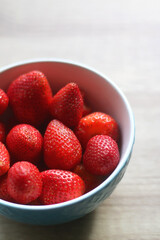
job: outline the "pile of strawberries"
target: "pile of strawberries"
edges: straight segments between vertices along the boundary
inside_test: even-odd
[[[6,114],[8,117],[4,122],[0,121],[0,198],[11,202],[23,204],[34,204],[43,205],[61,203],[78,197],[91,190],[97,186],[113,172],[119,162],[119,149],[118,145],[119,137],[119,130],[117,122],[110,116],[105,113],[92,111],[85,101],[86,94],[80,89],[76,83],[70,83],[63,87],[54,95],[46,77],[41,71],[32,71],[20,76],[11,83],[6,93],[0,88],[0,114],[2,117]]]

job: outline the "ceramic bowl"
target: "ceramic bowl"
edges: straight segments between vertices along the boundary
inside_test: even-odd
[[[101,111],[109,114],[116,119],[120,127],[121,135],[121,142],[120,161],[117,167],[109,177],[100,185],[91,191],[78,198],[62,203],[52,205],[38,206],[18,204],[0,200],[0,214],[19,222],[41,225],[57,224],[67,222],[81,217],[92,211],[110,195],[123,177],[130,159],[133,147],[135,136],[135,132],[134,117],[128,101],[122,92],[116,85],[116,84],[100,73],[89,67],[69,61],[53,59],[37,59],[39,60],[34,60],[17,63],[0,69],[0,88],[6,90],[11,82],[13,80],[22,74],[34,70],[40,70],[47,76],[54,93],[60,89],[61,87],[70,82],[76,82],[79,86],[86,94],[88,103],[94,111]]]

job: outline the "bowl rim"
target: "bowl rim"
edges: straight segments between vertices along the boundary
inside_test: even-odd
[[[75,66],[86,70],[98,75],[99,76],[109,83],[118,93],[122,99],[126,107],[129,116],[131,127],[130,137],[126,152],[125,152],[123,157],[116,168],[106,180],[105,180],[98,186],[92,190],[77,198],[61,203],[54,204],[48,205],[30,205],[15,203],[0,199],[0,204],[2,204],[7,207],[15,208],[25,210],[35,210],[33,211],[41,210],[45,210],[56,209],[65,207],[84,201],[84,200],[93,196],[98,192],[111,183],[113,180],[125,166],[129,161],[129,157],[132,151],[133,146],[135,141],[135,120],[133,112],[129,103],[126,97],[120,88],[111,80],[105,75],[102,73],[96,70],[95,68],[79,62],[68,59],[62,58],[64,59],[58,58],[33,58],[35,59],[30,59],[16,62],[11,64],[6,65],[0,68],[0,74],[15,67],[35,63],[49,62],[66,64]]]

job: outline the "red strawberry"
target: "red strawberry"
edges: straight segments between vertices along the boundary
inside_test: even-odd
[[[96,187],[103,182],[104,178],[105,177],[95,175],[88,172],[85,168],[83,164],[79,164],[75,167],[74,172],[75,173],[81,177],[85,183],[85,192],[89,192],[90,191]]]
[[[22,123],[26,123],[30,124],[34,126],[39,126],[47,118],[49,110],[49,105],[51,100],[52,94],[52,92],[46,77],[45,76],[42,72],[38,71],[34,71],[27,73],[19,77],[11,83],[7,92],[8,96],[9,96],[10,104],[17,119]]]
[[[10,166],[10,157],[8,151],[5,146],[1,141],[0,143],[0,176],[1,176],[7,172],[9,170]]]
[[[57,120],[52,120],[49,124],[46,130],[44,137],[44,160],[46,164],[49,168],[54,168],[58,169],[69,170],[73,168],[78,164],[79,164],[81,160],[82,152],[81,146],[77,138],[73,132],[73,131]]]
[[[72,128],[78,125],[79,120],[81,119],[83,110],[83,99],[81,93],[77,84],[75,83],[69,83],[64,87],[58,91],[58,92],[53,98],[50,106],[51,114],[53,117],[59,120],[64,124],[67,126]]]
[[[43,139],[39,131],[35,128],[30,125],[26,124],[19,124],[12,128],[10,132],[8,134],[6,140],[7,147],[11,155],[15,161],[26,161],[34,163],[38,161],[42,152]]]
[[[72,172],[61,170],[48,170],[41,173],[43,183],[43,187],[41,196],[40,197],[43,203],[46,204],[52,204],[64,202],[78,197],[82,195],[84,193],[85,189],[85,185],[82,179],[76,174]]]
[[[120,159],[118,146],[116,142],[110,137],[106,135],[97,135],[92,138],[89,141],[86,148],[85,152],[83,156],[83,163],[86,170],[93,174],[98,175],[107,175],[111,174],[118,164]]]
[[[22,162],[18,162],[13,165],[9,170],[8,172],[7,185],[7,190],[10,196],[18,203],[26,204],[33,201],[39,197],[41,193],[42,189],[42,182],[41,175],[39,171],[36,166],[29,162],[23,161]]]
[[[0,124],[0,142],[4,142],[3,143],[5,142],[5,138],[6,134],[5,126],[1,121]]]
[[[0,177],[0,199],[1,199],[12,202],[14,201],[9,194],[7,190],[7,176],[9,175],[6,174]]]
[[[9,100],[7,95],[1,88],[0,90],[0,115],[3,114],[6,109],[7,109]]]
[[[94,112],[82,118],[81,119],[79,123],[77,129],[76,127],[75,133],[76,135],[83,147],[84,149],[86,146],[86,145],[90,138],[96,135],[108,135],[114,139],[116,141],[118,141],[119,135],[119,131],[117,122],[110,116],[104,113],[98,112]]]

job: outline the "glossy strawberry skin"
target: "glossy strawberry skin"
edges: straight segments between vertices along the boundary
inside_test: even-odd
[[[49,112],[49,106],[52,96],[52,92],[49,84],[46,77],[45,76],[42,72],[38,71],[32,71],[30,72],[22,75],[15,80],[11,83],[8,89],[7,94],[8,95],[11,107],[16,117],[20,123],[25,123],[30,124],[34,126],[38,126],[42,124],[48,116]]]
[[[73,128],[78,125],[79,122],[82,116],[83,110],[83,99],[81,93],[77,84],[75,83],[70,83],[68,84],[57,92],[57,93],[53,98],[51,102],[50,109],[52,117],[55,118],[60,121],[65,125],[71,128]]]
[[[1,89],[0,90],[0,115],[4,113],[8,106],[9,100],[9,99],[6,93]]]
[[[104,177],[100,176],[99,176],[92,174],[86,170],[83,164],[78,164],[73,171],[75,173],[80,176],[83,180],[85,184],[85,191],[86,193],[90,191],[102,183],[105,179]]]
[[[7,190],[9,194],[17,203],[26,204],[31,202],[37,199],[40,195],[42,191],[42,182],[41,175],[37,167],[33,164],[29,162],[23,161],[15,163],[8,171],[7,186]]]
[[[59,170],[51,169],[53,170],[47,170],[41,173],[43,184],[43,188],[42,193],[40,197],[42,203],[47,205],[50,204],[55,204],[65,202],[71,200],[80,196],[85,192],[85,185],[83,181],[78,175],[74,173],[69,171]]]
[[[117,123],[111,116],[104,113],[98,112],[94,112],[82,118],[81,119],[75,131],[75,133],[77,137],[82,145],[82,146],[85,150],[88,141],[89,141],[90,138],[96,135],[107,135],[111,137],[116,141],[118,141],[119,137],[119,128]]]
[[[81,146],[77,138],[73,132],[73,131],[57,120],[52,120],[47,127],[44,137],[44,160],[49,169],[50,168],[55,169],[70,170],[80,163],[82,155],[82,151]]]
[[[1,176],[6,173],[9,169],[10,167],[10,156],[8,151],[4,144],[1,142],[0,143],[0,176]]]
[[[41,157],[43,144],[43,140],[42,136],[39,131],[35,128],[28,124],[20,124],[18,125],[17,125],[11,129],[6,138],[6,141],[7,147],[11,155],[11,156],[14,160],[15,161],[26,161],[30,162],[35,163],[39,161]]]
[[[120,158],[118,146],[116,142],[110,137],[105,135],[97,135],[92,138],[89,141],[86,148],[85,152],[83,156],[83,163],[86,170],[93,174],[98,175],[103,175],[101,176],[109,175],[112,173],[117,166],[119,162]]]

